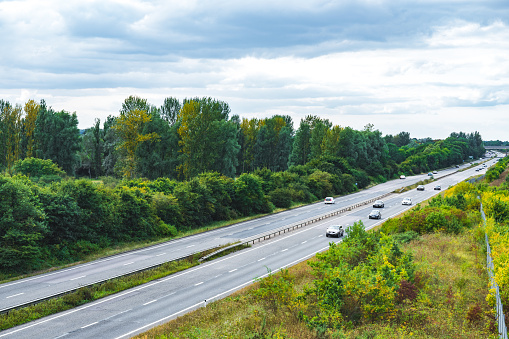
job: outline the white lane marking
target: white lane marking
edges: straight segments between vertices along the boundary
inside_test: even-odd
[[[233,269],[227,272],[231,273],[238,270],[237,269],[236,267],[235,269]]]
[[[198,282],[200,283],[197,283],[193,286],[197,286],[203,284],[203,282]]]
[[[257,260],[258,262],[263,260],[266,259],[265,257]]]
[[[143,326],[130,332],[120,336],[114,339],[119,339],[127,337],[134,333],[138,333],[142,330],[148,327],[151,327],[156,324],[171,319],[177,315],[202,305],[203,301],[193,305],[166,317],[165,317],[154,322]],[[282,266],[278,269],[276,271],[284,268],[289,267],[297,263],[305,260],[310,258],[318,253],[323,251],[329,248],[329,246],[323,248],[318,251],[306,256],[296,260],[288,264]],[[218,299],[222,295],[230,293],[241,288],[254,282],[250,279],[248,282],[244,283],[233,288],[227,291],[221,293],[206,300],[210,301]],[[271,273],[267,273],[258,278],[263,278],[269,275]]]
[[[190,248],[196,246],[194,245],[189,245],[191,246],[187,246],[186,248]]]
[[[320,235],[317,237],[322,237],[324,235]]]
[[[96,324],[98,324],[98,322],[94,322],[92,323],[87,325],[80,328],[82,329],[92,326]]]
[[[54,338],[54,339],[58,339],[66,336],[70,334],[71,333],[65,333],[59,336]]]
[[[288,248],[285,249],[280,252],[284,252],[288,250]]]
[[[143,304],[143,306],[145,306],[152,303],[157,301],[157,299],[153,300]]]
[[[125,266],[133,264],[135,262],[128,262],[130,263],[122,264]]]
[[[14,295],[8,296],[7,295],[6,299],[14,297],[25,294],[23,293],[19,293]]]
[[[303,244],[304,244],[308,241],[304,241],[302,242],[300,243]]]
[[[86,275],[84,275],[82,276],[70,279],[70,281],[76,280],[79,279],[86,277]]]
[[[161,256],[166,254],[167,253],[163,253],[156,255],[156,257]]]

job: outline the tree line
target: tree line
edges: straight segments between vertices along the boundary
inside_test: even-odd
[[[446,140],[436,141],[429,138],[419,140],[411,138],[408,132],[385,136],[369,124],[361,131],[332,124],[329,120],[310,115],[301,120],[295,131],[292,118],[284,114],[262,119],[242,119],[237,115],[232,115],[229,105],[225,102],[210,98],[191,98],[181,101],[172,97],[167,97],[161,107],[152,106],[146,99],[130,96],[124,100],[117,116],[109,115],[102,124],[97,118],[93,126],[83,131],[78,130],[77,114],[64,111],[55,111],[42,100],[38,103],[31,99],[22,107],[0,99],[0,169],[10,174],[16,161],[31,157],[50,159],[71,176],[95,178],[102,176],[155,179],[161,177],[182,180],[187,180],[203,172],[217,172],[232,178],[262,168],[277,172],[325,158],[340,158],[345,160],[350,167],[362,170],[369,176],[391,178],[401,171],[411,174],[459,163],[469,156],[478,157],[485,153],[480,133],[453,133]]]
[[[178,233],[217,221],[228,220],[290,207],[295,204],[313,202],[324,197],[346,194],[375,183],[397,177],[401,173],[412,174],[460,163],[470,156],[479,157],[484,151],[479,133],[452,133],[446,140],[412,139],[407,132],[384,136],[369,123],[362,131],[334,125],[328,120],[313,115],[303,118],[295,131],[290,116],[278,115],[263,119],[242,119],[232,114],[227,103],[210,98],[175,99],[168,97],[160,108],[150,105],[147,100],[131,96],[124,101],[117,117],[109,116],[102,124],[97,118],[93,127],[79,132],[76,114],[63,111],[56,112],[43,101],[38,104],[30,99],[23,108],[1,100],[0,139],[1,165],[4,175],[0,176],[0,271],[31,270],[81,259],[91,252],[123,242],[174,236]],[[98,177],[102,180],[88,180]]]

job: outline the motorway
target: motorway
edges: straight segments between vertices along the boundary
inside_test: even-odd
[[[250,248],[176,274],[140,286],[74,309],[41,319],[0,333],[0,338],[90,338],[94,337],[109,338],[127,338],[206,304],[205,299],[209,302],[223,297],[253,282],[253,278],[265,276],[269,267],[272,271],[293,265],[327,249],[330,241],[342,241],[325,237],[325,229],[332,224],[347,225],[361,219],[367,228],[371,228],[388,218],[401,213],[410,207],[401,205],[401,200],[409,196],[415,204],[439,193],[432,188],[438,183],[444,189],[481,172],[470,169],[440,178],[458,169],[441,170],[435,177],[439,181],[426,185],[425,191],[412,190],[401,194],[393,194],[385,198],[385,206],[382,210],[382,221],[366,219],[372,206],[362,207],[347,213],[332,217],[258,244]],[[34,286],[32,290],[45,289],[47,285],[57,285],[81,280],[80,275],[99,274],[103,265],[112,270],[122,269],[126,262],[145,262],[158,257],[182,256],[181,251],[198,250],[192,247],[209,246],[215,242],[230,242],[267,231],[270,225],[276,228],[376,197],[400,187],[425,179],[428,175],[420,175],[401,180],[395,180],[337,199],[336,205],[326,205],[319,203],[261,218],[222,229],[182,239],[139,251],[132,252],[64,270],[59,277],[58,272],[26,279],[11,283],[0,285],[0,290],[17,286]],[[4,292],[1,305],[7,298]],[[16,293],[25,293],[23,289],[18,289]],[[71,280],[73,275],[79,279]],[[156,256],[161,253],[169,254]]]
[[[323,215],[328,213],[393,191],[397,189],[427,178],[427,175],[418,175],[402,180],[395,180],[352,194],[336,199],[336,204],[326,205],[321,202],[236,224],[230,226],[134,251],[121,254],[60,270],[6,283],[0,285],[0,311],[71,290],[132,272],[141,269],[166,262],[198,252],[266,233],[304,220]],[[437,177],[445,175],[457,169],[448,169],[440,172]]]

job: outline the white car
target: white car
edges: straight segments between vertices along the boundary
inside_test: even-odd
[[[402,202],[402,205],[412,205],[412,201],[411,198],[404,198]]]
[[[325,204],[335,204],[335,201],[333,197],[326,197],[324,201]]]
[[[405,175],[400,175],[400,179],[406,179]]]

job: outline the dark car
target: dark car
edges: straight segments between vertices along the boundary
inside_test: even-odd
[[[373,207],[376,208],[384,208],[384,202],[380,200],[378,200],[374,202]]]
[[[417,190],[422,191],[426,190],[424,189],[426,188],[422,185],[418,185],[417,188]]]
[[[459,168],[460,166],[459,165],[455,165],[455,168]]]
[[[436,185],[435,187],[434,185],[434,190],[441,190],[441,186],[440,185]]]
[[[368,217],[370,218],[368,219],[381,219],[382,217],[381,212],[378,210],[372,210]]]
[[[344,235],[344,231],[342,226],[334,225],[330,226],[329,226],[326,231],[326,237],[330,237],[328,236],[335,237],[341,237]]]

